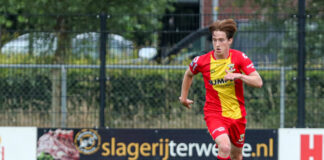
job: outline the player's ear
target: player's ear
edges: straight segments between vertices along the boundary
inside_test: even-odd
[[[231,45],[233,41],[233,38],[232,38],[228,39],[228,40],[230,44]]]

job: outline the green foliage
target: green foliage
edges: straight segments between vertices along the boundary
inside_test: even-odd
[[[249,6],[254,9],[259,13],[275,14],[279,13],[284,14],[289,14],[298,12],[298,1],[294,0],[277,0],[273,1],[261,0],[248,1],[242,0],[238,0],[234,1],[235,6],[241,7],[245,5],[245,6]],[[312,14],[316,14],[321,13],[324,2],[321,0],[305,0],[306,8],[306,12]]]
[[[166,121],[172,121],[179,118],[176,123],[180,123],[182,117],[186,116],[185,108],[179,103],[178,98],[180,94],[183,70],[158,70],[125,70],[116,69],[112,70],[107,70],[106,109],[107,122],[108,126],[118,128],[124,124],[116,122],[131,121],[138,117],[141,123],[152,122],[159,116],[163,116]],[[1,101],[1,110],[14,109],[33,110],[33,112],[45,111],[50,112],[51,96],[52,89],[51,86],[52,81],[46,71],[41,72],[31,71],[34,73],[27,72],[23,69],[15,69],[15,72],[0,75],[0,86],[1,90],[0,95]],[[248,121],[248,128],[279,128],[280,104],[280,73],[277,71],[268,71],[266,72],[260,72],[264,82],[264,86],[260,89],[252,88],[245,85],[245,96]],[[67,73],[67,99],[71,113],[79,113],[81,106],[86,106],[89,111],[97,111],[99,107],[99,92],[98,71],[91,69],[69,69]],[[306,82],[306,119],[307,127],[323,127],[324,122],[322,113],[324,109],[322,100],[324,96],[324,82],[322,82],[324,75],[323,71],[310,71],[306,73],[308,78]],[[297,120],[297,87],[295,78],[296,76],[296,71],[288,71],[285,77],[285,127],[295,127]],[[203,79],[198,74],[195,78],[189,97],[195,101],[194,107],[191,110],[192,114],[202,118],[205,92]],[[188,126],[181,127],[199,128],[204,126],[195,126],[195,118],[186,119]],[[138,123],[132,123],[132,127],[137,127]]]
[[[250,23],[254,23],[253,27],[240,28],[242,32],[255,32],[256,29],[258,33],[253,38],[261,42],[270,40],[267,44],[266,52],[275,53],[278,57],[278,64],[280,65],[296,67],[297,63],[298,47],[298,15],[298,1],[292,0],[282,0],[270,1],[258,0],[252,1],[238,0],[234,2],[237,7],[249,7],[256,11],[256,13],[261,13],[263,16],[263,20],[258,19],[254,22],[252,18],[249,18]],[[322,33],[324,24],[322,13],[324,1],[320,0],[305,0],[305,4],[306,15],[305,19],[306,23],[305,45],[306,49],[306,63],[307,67],[324,67],[321,65],[321,58],[323,57],[324,49],[321,44],[324,44],[324,37]],[[245,51],[249,54],[252,53],[260,52],[260,47],[253,47],[249,51]],[[274,31],[277,36],[270,38]],[[248,38],[252,38],[251,34]]]
[[[37,160],[54,160],[53,156],[50,155],[50,154],[43,152],[42,152],[37,156]]]
[[[0,107],[2,110],[11,109],[22,109],[26,110],[31,109],[35,110],[40,111],[48,110],[50,108],[51,94],[51,82],[49,78],[43,73],[30,74],[21,70],[12,74],[8,75],[1,75],[0,80],[0,91],[1,89],[0,96],[1,101],[0,103]]]
[[[26,0],[28,1],[12,0],[8,0],[5,2],[0,2],[0,11],[3,15],[0,14],[0,25],[5,27],[1,30],[12,29],[27,31],[30,29],[35,30],[41,30],[61,32],[62,31],[76,32],[85,31],[100,31],[100,21],[98,16],[102,13],[107,14],[107,31],[117,34],[122,35],[128,39],[133,40],[138,45],[150,45],[156,38],[153,31],[160,29],[162,25],[160,19],[162,17],[166,10],[173,10],[171,3],[174,0],[152,0],[112,1],[96,1],[86,0],[66,1]]]

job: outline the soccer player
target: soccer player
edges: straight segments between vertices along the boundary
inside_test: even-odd
[[[182,84],[181,95],[179,98],[180,102],[185,106],[190,109],[193,101],[187,98],[189,90],[193,80],[194,75],[201,72],[204,80],[206,91],[206,101],[204,107],[204,118],[209,132],[218,147],[219,151],[217,157],[220,160],[242,160],[242,148],[245,140],[246,118],[245,119],[246,113],[244,102],[243,89],[243,83],[256,88],[261,88],[263,84],[261,77],[254,67],[252,62],[243,52],[229,48],[233,41],[233,37],[237,29],[236,22],[232,19],[227,19],[214,22],[209,28],[209,30],[212,35],[213,50],[203,55],[194,58],[185,73]]]

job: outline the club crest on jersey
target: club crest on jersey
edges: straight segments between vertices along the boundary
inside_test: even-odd
[[[237,143],[240,144],[244,144],[244,140],[245,134],[241,134],[240,137],[240,138]]]
[[[232,64],[228,64],[229,70],[227,71],[232,72],[233,72],[237,69],[234,68],[234,64],[230,63]]]

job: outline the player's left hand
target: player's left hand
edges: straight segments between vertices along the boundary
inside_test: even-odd
[[[241,79],[239,78],[243,75],[239,73],[235,73],[229,72],[227,69],[226,71],[226,76],[225,74],[224,79],[225,81],[230,80]]]

